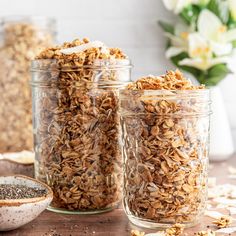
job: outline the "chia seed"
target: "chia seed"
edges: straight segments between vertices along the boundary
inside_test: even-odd
[[[25,199],[39,197],[45,196],[47,193],[47,191],[43,189],[38,188],[28,187],[23,185],[5,184],[0,184],[0,200],[20,199]]]

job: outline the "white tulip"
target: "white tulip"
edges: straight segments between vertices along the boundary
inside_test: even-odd
[[[169,33],[165,33],[166,37],[169,38],[171,46],[167,49],[166,53],[166,57],[170,58],[184,52],[188,53],[189,57],[179,61],[179,65],[193,67],[202,70],[206,70],[210,68],[215,65],[223,63],[229,63],[229,59],[232,54],[233,48],[232,41],[236,40],[236,29],[227,30],[227,28],[215,14],[208,10],[204,8],[201,12],[198,19],[197,26],[198,32],[195,32],[195,27],[190,27],[184,24],[178,24],[175,26],[175,30],[174,34]],[[204,0],[197,0],[199,4],[199,2]],[[196,0],[194,1],[196,4]]]
[[[169,58],[170,58],[179,54],[183,52],[188,52],[188,34],[194,30],[190,27],[182,23],[178,23],[175,27],[175,30],[174,35],[169,33],[165,33],[165,36],[170,39],[171,45],[172,46],[168,48],[166,52],[166,57]]]
[[[203,6],[208,4],[210,0],[163,0],[163,2],[165,6],[169,11],[173,11],[175,14],[179,14],[184,8],[192,4],[196,4],[203,5]],[[233,0],[232,0],[230,1],[235,1]]]
[[[223,63],[227,63],[228,59],[228,57],[216,57],[218,58],[213,58],[209,60],[208,58],[208,60],[201,58],[197,58],[193,59],[189,58],[184,59],[179,62],[179,65],[186,66],[188,66],[193,67],[198,69],[203,70],[203,71],[208,69],[215,65]]]
[[[236,0],[228,0],[229,8],[232,16],[235,21],[236,19]]]
[[[229,55],[232,51],[233,47],[231,41],[236,40],[236,29],[234,29],[227,31],[227,26],[223,25],[221,21],[215,14],[210,11],[206,9],[202,11],[201,12],[198,19],[198,30],[201,35],[207,40],[208,40],[214,53],[218,56]]]
[[[179,14],[183,9],[189,5],[194,4],[207,5],[210,0],[163,0],[163,2],[165,6],[168,10],[172,11],[176,14]]]
[[[163,0],[163,2],[165,6],[168,10],[172,11],[176,14],[178,14],[187,6],[193,3],[196,0]]]
[[[209,44],[208,40],[203,37],[198,33],[193,33],[188,36],[189,48],[189,54],[190,58],[186,58],[180,61],[179,64],[180,65],[190,66],[201,70],[206,70],[213,66],[217,64],[224,63],[228,62],[228,57],[218,57],[214,58],[213,55],[213,51],[211,47],[211,44]]]
[[[209,58],[212,56],[212,52],[209,44],[207,40],[198,33],[193,33],[188,36],[189,46],[189,56],[193,58],[198,57]]]
[[[187,42],[186,40],[177,36],[167,33],[166,32],[166,37],[170,39],[171,43],[171,47],[168,48],[166,52],[166,57],[169,58],[170,58],[179,54],[183,52],[187,52],[188,51],[188,47]]]

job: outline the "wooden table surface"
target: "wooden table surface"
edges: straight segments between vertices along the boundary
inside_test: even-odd
[[[7,232],[0,232],[0,236],[91,236],[130,236],[130,229],[136,229],[147,232],[157,232],[154,230],[141,229],[131,224],[128,220],[121,206],[120,207],[110,212],[102,214],[96,215],[78,216],[80,215],[70,215],[54,213],[46,210],[36,219],[30,223],[16,230]],[[214,176],[217,177],[217,183],[228,183],[230,182],[236,184],[236,180],[229,180],[227,177],[228,174],[227,170],[227,166],[231,165],[236,167],[236,155],[226,162],[216,163],[210,164],[214,167],[210,171],[210,176]],[[192,228],[186,229],[184,235],[193,236],[194,232],[198,232],[200,230],[206,230],[208,225],[212,227],[212,218],[204,217],[198,225]],[[235,233],[230,236],[236,235]]]

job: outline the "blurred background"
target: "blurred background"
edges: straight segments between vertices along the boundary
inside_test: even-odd
[[[143,75],[164,73],[168,69],[176,68],[165,58],[166,39],[157,23],[158,20],[164,20],[168,22],[174,21],[175,17],[171,12],[167,11],[161,0],[118,0],[114,1],[108,0],[49,0],[43,0],[39,1],[29,0],[0,0],[0,16],[15,15],[43,15],[57,18],[57,42],[61,43],[65,41],[70,41],[75,38],[89,37],[92,40],[99,40],[104,42],[109,46],[114,46],[121,47],[130,57],[134,66],[132,76],[133,80]],[[234,141],[234,145],[236,145],[236,78],[230,75],[218,85],[222,88],[223,96],[229,119]]]

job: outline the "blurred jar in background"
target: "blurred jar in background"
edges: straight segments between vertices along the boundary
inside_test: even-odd
[[[29,83],[30,75],[29,69],[31,61],[43,48],[51,46],[55,37],[55,20],[47,17],[6,17],[1,19],[0,32],[1,43],[0,44],[0,152],[18,152],[24,150],[31,150],[33,146],[31,103],[31,95]]]

